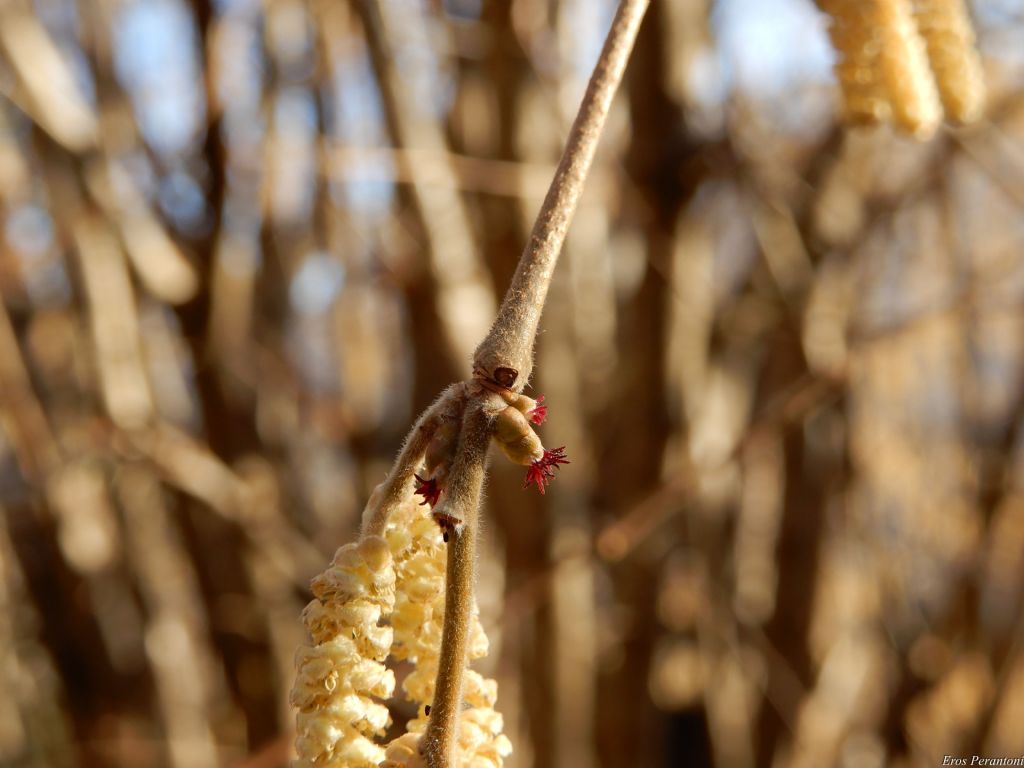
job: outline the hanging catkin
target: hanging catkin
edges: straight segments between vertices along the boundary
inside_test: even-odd
[[[881,46],[875,3],[861,0],[821,0],[820,5],[831,17],[830,37],[837,54],[835,70],[843,98],[845,118],[848,123],[870,125],[890,120],[891,111],[888,98],[880,78],[879,57]]]
[[[916,29],[909,0],[878,0],[878,17],[881,33],[881,51],[879,61],[882,81],[889,98],[894,123],[901,129],[919,138],[928,138],[934,133],[943,118],[934,80],[930,71],[924,43]]]
[[[936,81],[944,110],[950,120],[962,123],[968,123],[980,118],[984,101],[984,84],[981,62],[975,44],[975,35],[963,0],[915,0],[915,17],[918,29],[926,44],[929,62]]]
[[[920,139],[926,139],[933,135],[945,114],[952,122],[967,123],[980,118],[984,100],[984,87],[981,63],[974,42],[974,34],[963,0],[819,0],[819,5],[830,17],[830,36],[837,55],[835,70],[843,98],[845,117],[850,124],[872,124],[891,121],[897,128]]]

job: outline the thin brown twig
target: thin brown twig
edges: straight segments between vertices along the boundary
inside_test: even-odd
[[[457,766],[457,743],[464,677],[467,661],[470,628],[475,601],[475,554],[478,525],[477,519],[482,490],[487,450],[490,442],[490,433],[484,408],[478,407],[466,413],[459,452],[452,467],[451,480],[446,492],[460,504],[464,522],[448,531],[445,607],[438,672],[430,719],[420,748],[429,766]]]
[[[555,265],[582,191],[613,98],[623,74],[648,0],[623,0],[616,14],[572,127],[556,173],[535,223],[525,250],[490,332],[477,351],[477,356],[508,356],[519,373],[520,388],[528,380],[532,367],[532,352],[540,317]]]

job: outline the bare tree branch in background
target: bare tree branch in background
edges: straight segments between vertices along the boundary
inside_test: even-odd
[[[522,494],[524,468],[496,462],[476,504],[487,429],[458,449],[462,422],[486,420],[445,386],[462,378],[516,268],[614,11],[612,0],[518,0],[509,3],[132,0],[105,5],[56,0],[0,8],[0,748],[2,766],[285,766],[297,737],[289,690],[308,712],[338,701],[336,730],[298,729],[304,738],[350,746],[335,764],[415,764],[427,727],[461,711],[460,749],[475,765],[735,768],[939,765],[945,755],[1012,756],[1022,754],[1024,542],[1020,393],[1024,365],[1020,47],[1024,18],[1004,4],[942,0],[749,4],[682,0],[652,4],[564,244],[560,270],[540,269],[547,308],[528,302],[523,326],[467,384],[501,414],[501,442],[514,460],[532,459],[535,419],[573,461],[542,494]],[[473,663],[448,665],[437,697],[448,551],[464,593],[448,629]],[[305,625],[334,655],[300,653],[319,670],[296,688],[293,652],[305,632],[295,617],[306,603]],[[432,513],[479,522],[477,537],[445,541]],[[406,429],[426,413],[389,480]],[[527,384],[532,387],[505,401],[498,380]],[[342,615],[318,609],[356,591]],[[530,475],[544,486],[558,455]]]

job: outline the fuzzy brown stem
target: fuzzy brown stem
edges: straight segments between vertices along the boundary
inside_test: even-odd
[[[490,331],[475,353],[475,367],[490,374],[499,366],[509,367],[519,372],[514,390],[522,391],[532,371],[533,348],[540,317],[555,266],[580,196],[615,93],[624,73],[648,0],[623,0],[615,16],[572,127],[559,164],[512,281]]]
[[[463,526],[449,534],[446,575],[447,580],[442,643],[434,698],[427,730],[423,738],[421,749],[429,768],[446,768],[457,765],[457,741],[463,682],[467,659],[469,628],[474,600],[474,582],[477,523],[475,519],[468,519]]]
[[[450,768],[457,764],[457,741],[464,674],[467,663],[469,630],[475,606],[474,595],[475,556],[478,511],[480,505],[491,426],[482,401],[476,401],[468,409],[464,418],[458,451],[449,476],[446,490],[447,498],[443,512],[434,511],[459,522],[445,529],[448,542],[445,605],[438,673],[429,722],[420,747],[429,768]]]
[[[370,536],[383,536],[389,515],[409,497],[413,476],[423,460],[428,444],[439,426],[446,412],[457,408],[464,395],[465,384],[455,384],[446,389],[442,394],[427,410],[423,412],[410,432],[388,476],[372,495],[363,513],[361,534],[363,538]]]

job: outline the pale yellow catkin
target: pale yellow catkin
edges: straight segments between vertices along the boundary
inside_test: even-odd
[[[921,139],[927,139],[935,133],[945,114],[951,121],[966,123],[979,119],[983,109],[985,93],[983,71],[968,13],[963,0],[819,0],[818,5],[831,17],[830,36],[837,55],[835,70],[843,98],[845,118],[851,124],[871,124],[890,121],[899,129]]]
[[[314,597],[302,614],[311,642],[296,652],[296,679],[290,700],[298,708],[295,768],[425,768],[418,742],[428,723],[426,707],[432,702],[439,661],[445,600],[446,543],[428,508],[410,499],[396,508],[386,526],[385,537],[369,536],[339,549],[330,567],[312,581]],[[467,707],[461,712],[458,745],[459,768],[500,768],[512,747],[503,730],[502,716],[494,710],[498,684],[474,671],[466,669],[463,694]],[[413,665],[402,686],[408,698],[417,703],[417,716],[407,724],[407,732],[384,748],[372,739],[382,735],[391,721],[383,702],[394,694],[396,676],[384,663],[389,656]],[[489,642],[474,611],[470,632],[468,660],[486,656]]]
[[[408,697],[418,705],[418,716],[407,724],[408,732],[389,744],[382,768],[418,768],[424,764],[419,753],[419,740],[428,723],[426,708],[433,700],[438,666],[445,598],[445,546],[441,531],[427,507],[410,501],[392,513],[385,534],[394,562],[396,577],[396,600],[391,620],[394,633],[392,652],[395,658],[411,662],[415,668],[403,679],[402,687]],[[503,732],[502,716],[494,710],[498,684],[472,670],[466,670],[463,693],[467,705],[460,717],[458,765],[462,768],[501,768],[504,757],[511,753],[511,744]],[[474,611],[470,630],[469,657],[475,659],[487,655],[488,640]]]
[[[331,566],[311,582],[315,598],[303,611],[303,621],[310,635],[311,644],[299,648],[296,655],[296,677],[290,701],[297,709],[296,759],[292,768],[376,768],[384,760],[384,750],[372,738],[383,734],[390,721],[388,710],[380,701],[391,697],[395,686],[394,673],[383,664],[392,647],[393,629],[379,622],[391,612],[395,602],[395,573],[388,544],[379,536],[368,536],[358,544],[347,544],[338,550]]]
[[[844,115],[847,123],[867,125],[888,121],[891,115],[889,100],[880,72],[881,35],[876,4],[873,0],[820,0],[819,5],[830,17],[830,37],[837,56],[835,71],[843,99]]]
[[[984,104],[985,92],[982,64],[976,47],[974,32],[964,0],[916,0],[914,8],[917,27],[926,44],[928,59],[936,81],[944,110],[951,120],[962,123],[971,123],[981,116]]]
[[[910,0],[877,0],[879,28],[882,36],[879,66],[888,96],[894,123],[903,130],[920,139],[925,139],[934,134],[942,119],[942,109],[928,62],[924,43],[915,26]]]

